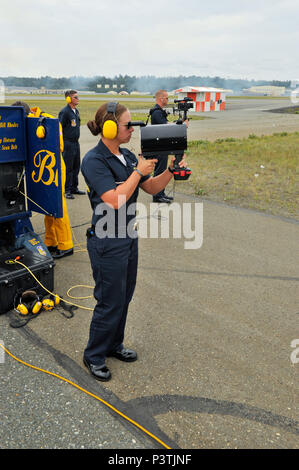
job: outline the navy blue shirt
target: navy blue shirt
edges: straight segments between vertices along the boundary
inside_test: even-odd
[[[154,108],[150,111],[151,119],[151,124],[164,124],[168,123],[167,116],[167,112],[161,108],[157,103]]]
[[[97,146],[90,150],[83,158],[81,167],[81,171],[85,179],[88,189],[88,194],[93,212],[92,221],[92,225],[96,225],[99,220],[107,215],[105,208],[111,212],[112,210],[108,208],[101,198],[102,194],[110,190],[116,189],[117,185],[125,182],[134,170],[138,163],[136,156],[132,152],[125,148],[120,148],[121,153],[125,159],[126,165],[123,164],[117,156],[110,152],[101,139]],[[118,234],[119,220],[123,221],[118,214],[120,210],[125,211],[125,221],[126,227],[136,216],[136,209],[134,205],[136,203],[139,191],[139,186],[151,176],[147,175],[139,179],[139,183],[131,196],[124,206],[117,210],[113,210],[115,229],[115,233]]]
[[[63,136],[64,140],[67,140],[73,142],[78,142],[80,135],[80,125],[81,121],[79,111],[76,109],[73,110],[68,104],[59,113],[59,120],[62,126],[63,132]]]

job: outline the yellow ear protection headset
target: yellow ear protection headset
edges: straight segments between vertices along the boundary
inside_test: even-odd
[[[102,127],[102,136],[110,140],[115,138],[117,134],[118,129],[116,115],[115,117],[116,108],[118,103],[116,102],[109,102],[107,105],[107,112],[106,110],[107,115],[111,113],[112,115],[113,113],[114,120],[110,119],[107,119],[104,123]]]
[[[60,299],[58,295],[52,295],[52,294],[49,296],[45,296],[42,300],[42,306],[44,310],[48,311],[52,310],[57,306],[59,305],[60,301]]]
[[[72,96],[78,93],[74,90],[67,90],[65,93],[65,99],[68,104],[72,103]]]
[[[40,117],[38,121],[36,132],[36,136],[40,139],[44,139],[46,135],[46,129],[44,125],[43,124],[46,118],[44,117]]]
[[[18,311],[23,315],[27,315],[30,313],[35,314],[39,313],[42,307],[42,302],[41,302],[39,297],[35,291],[31,290],[27,290],[22,293],[18,298],[18,305],[14,308]]]

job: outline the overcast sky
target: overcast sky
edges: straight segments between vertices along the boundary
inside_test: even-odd
[[[100,75],[111,77],[121,74],[167,76],[188,75],[204,75],[237,78],[286,80],[299,78],[299,0],[221,0],[145,0],[0,0],[0,76],[39,76],[66,77],[77,75],[89,77]]]

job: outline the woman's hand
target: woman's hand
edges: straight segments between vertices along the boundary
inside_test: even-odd
[[[179,166],[182,167],[187,167],[187,163],[185,159],[186,158],[186,154],[183,154],[183,156],[180,162],[179,161]],[[171,160],[171,161],[170,165],[169,165],[171,169],[173,169],[174,161],[175,161],[175,157],[174,156]]]
[[[141,172],[143,176],[145,176],[152,173],[154,171],[155,165],[156,164],[158,160],[156,159],[144,159],[142,155],[139,155],[139,161],[138,159],[137,169]]]

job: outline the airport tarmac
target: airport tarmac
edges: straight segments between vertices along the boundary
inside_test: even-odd
[[[290,99],[271,99],[267,100],[259,99],[228,99],[225,112],[205,113],[207,118],[202,121],[191,121],[190,129],[188,137],[192,140],[200,139],[215,140],[219,138],[233,137],[238,138],[245,138],[252,133],[258,136],[265,135],[271,135],[277,132],[295,132],[299,130],[299,114],[274,113],[270,111],[285,107],[291,107],[293,105]]]
[[[169,214],[162,213],[162,224],[170,227],[170,238],[140,237],[138,282],[129,313],[125,344],[138,352],[139,360],[128,364],[109,357],[107,363],[112,373],[112,380],[104,384],[94,381],[82,363],[82,354],[87,340],[92,310],[76,309],[73,318],[66,318],[58,310],[43,312],[21,329],[11,328],[6,314],[0,316],[1,333],[0,338],[7,349],[24,361],[67,378],[105,401],[150,432],[151,436],[94,398],[58,379],[22,365],[7,355],[0,355],[1,395],[0,407],[2,418],[0,448],[9,449],[47,448],[64,449],[164,449],[164,444],[173,449],[299,449],[298,366],[294,340],[299,341],[298,318],[298,222],[175,193],[174,216],[189,208],[193,217],[203,211],[203,223],[197,226],[203,243],[193,249],[186,249],[187,235],[176,238],[172,236]],[[66,296],[70,287],[82,285],[92,288],[78,287],[69,292],[73,297],[92,295],[93,280],[85,244],[85,232],[90,223],[91,212],[87,196],[78,196],[67,203],[76,246],[74,255],[55,262],[55,292],[67,299],[91,309],[95,306],[93,298],[77,301]],[[201,121],[191,121],[188,133],[190,140],[233,136],[238,124],[239,136],[243,135],[297,130],[299,116],[265,112],[263,102],[260,107],[230,109]],[[80,139],[82,155],[98,141],[83,126]],[[31,219],[36,232],[42,234],[44,230],[43,217],[37,214]],[[140,191],[139,200],[149,212],[151,205],[151,197]],[[138,130],[128,147],[138,151]],[[161,208],[157,206],[156,213],[148,217],[149,226]],[[81,190],[85,183],[80,177]]]

